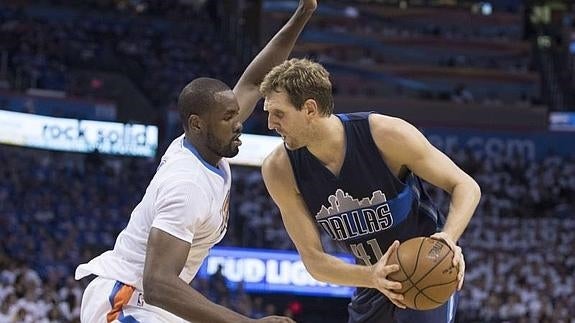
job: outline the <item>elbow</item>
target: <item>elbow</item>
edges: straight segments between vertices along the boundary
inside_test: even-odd
[[[312,255],[314,256],[305,255],[307,256],[301,255],[301,258],[304,265],[311,277],[318,281],[325,282],[327,282],[327,278],[323,273],[323,271],[319,268],[318,264],[322,262],[319,259],[320,255]]]
[[[477,204],[478,204],[481,198],[481,189],[478,183],[473,179],[471,179],[471,191],[473,196],[474,196],[476,203]]]
[[[160,306],[162,293],[161,290],[162,283],[160,282],[158,278],[154,277],[154,275],[150,274],[145,274],[144,277],[143,282],[144,298],[145,302],[151,305],[156,306]]]
[[[456,190],[461,194],[463,194],[467,199],[472,201],[476,206],[479,202],[481,197],[481,189],[477,182],[470,176],[467,174],[463,177],[452,187],[451,194],[454,194]]]

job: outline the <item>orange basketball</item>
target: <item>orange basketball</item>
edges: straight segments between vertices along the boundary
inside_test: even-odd
[[[403,242],[399,246],[390,256],[388,260],[388,264],[398,264],[400,268],[399,271],[389,274],[387,279],[396,281],[402,284],[402,290],[395,290],[398,294],[403,294],[404,298],[403,303],[409,308],[419,310],[429,310],[440,306],[446,302],[449,298],[457,289],[457,277],[458,269],[452,265],[452,261],[454,253],[447,244],[440,240],[433,239],[426,237],[417,237]]]

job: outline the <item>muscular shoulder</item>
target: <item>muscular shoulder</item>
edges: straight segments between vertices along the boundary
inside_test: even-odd
[[[406,160],[419,157],[427,145],[425,137],[413,125],[402,119],[394,117],[376,114],[372,114],[369,118],[370,128],[372,135],[377,147],[390,164],[403,164]]]
[[[282,145],[277,146],[265,159],[262,165],[262,170],[264,174],[268,172],[275,172],[284,171],[289,168],[289,158],[285,149]]]
[[[284,189],[293,186],[294,180],[290,161],[287,153],[283,145],[280,145],[267,156],[262,165],[262,175],[265,182],[269,189],[271,185],[275,188],[280,188]]]
[[[408,139],[409,136],[413,135],[413,131],[418,132],[416,128],[412,125],[404,120],[400,118],[385,115],[377,114],[371,114],[369,117],[369,122],[371,131],[373,136],[376,141],[381,140],[397,140]]]

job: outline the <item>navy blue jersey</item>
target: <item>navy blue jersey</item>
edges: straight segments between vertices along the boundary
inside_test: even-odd
[[[311,214],[319,225],[333,239],[340,243],[355,256],[358,263],[367,265],[374,264],[395,240],[404,241],[415,236],[428,236],[436,232],[439,222],[437,212],[431,203],[420,203],[427,198],[418,178],[410,172],[402,179],[396,177],[383,160],[371,134],[368,118],[370,113],[358,113],[338,115],[344,126],[346,139],[346,149],[344,161],[338,176],[335,175],[304,147],[293,151],[287,150],[299,190]]]
[[[374,265],[395,240],[403,241],[418,236],[428,236],[436,232],[443,224],[444,220],[424,190],[419,178],[409,171],[401,179],[394,175],[382,158],[371,134],[368,118],[370,113],[358,113],[338,115],[344,126],[346,139],[346,150],[343,164],[337,177],[304,147],[293,151],[287,150],[298,188],[311,214],[319,226],[354,255],[358,264]],[[438,323],[453,322],[456,302],[456,295],[442,306],[430,311],[419,311],[398,308],[376,289],[358,288],[348,308],[350,323],[414,322]]]

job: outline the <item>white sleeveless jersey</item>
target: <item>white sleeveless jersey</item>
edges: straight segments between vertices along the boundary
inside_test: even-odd
[[[173,141],[162,158],[161,162],[141,201],[132,212],[128,225],[118,236],[113,250],[107,251],[76,269],[75,278],[80,279],[91,274],[110,279],[116,280],[143,290],[143,275],[148,236],[151,228],[155,227],[191,244],[186,264],[179,277],[188,282],[192,280],[211,247],[222,239],[227,228],[231,176],[228,162],[224,158],[219,162],[218,167],[214,167],[203,160],[192,145],[187,142],[182,135]]]

